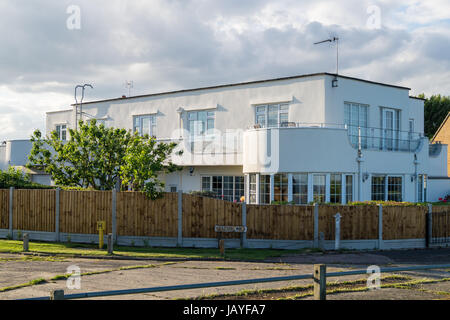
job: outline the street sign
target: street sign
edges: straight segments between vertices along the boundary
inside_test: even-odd
[[[247,227],[245,226],[222,226],[216,225],[215,228],[215,232],[233,232],[240,233],[247,232]]]

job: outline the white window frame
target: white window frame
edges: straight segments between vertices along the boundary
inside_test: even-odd
[[[67,135],[68,131],[67,128],[67,124],[61,123],[63,124],[56,124],[55,126],[55,130],[58,134],[58,139],[62,141],[67,141]],[[63,140],[63,132],[65,132],[65,137]]]
[[[270,107],[276,106],[277,108],[277,125],[275,126],[270,126],[271,127],[280,127],[282,123],[281,120],[281,116],[282,114],[286,114],[288,118],[286,122],[290,121],[289,120],[289,114],[290,104],[288,103],[278,103],[276,104],[269,104],[255,105],[255,125],[259,124],[263,127],[265,128],[269,128],[269,108]],[[262,124],[258,123],[258,116],[264,116],[264,124]],[[265,109],[258,111],[258,109],[260,109],[263,108]],[[281,108],[286,107],[285,110]]]
[[[149,119],[150,123],[149,124],[150,132],[149,136],[152,137],[156,137],[156,131],[157,127],[156,114],[146,114],[144,115],[134,115],[133,118],[133,132],[138,132],[139,136],[143,136],[143,121],[147,119]]]
[[[215,118],[216,120],[215,114],[215,110],[213,109],[209,109],[211,110],[203,110],[187,111],[187,130],[191,136],[204,136],[212,134],[212,132],[211,131],[215,129]],[[202,132],[199,133],[194,131],[195,132],[191,132],[191,121],[198,122],[199,122],[198,117],[199,113],[206,113],[205,122],[205,128],[202,128]],[[208,124],[209,120],[213,120],[213,126],[211,129]],[[194,119],[191,119],[191,115]],[[194,127],[195,129],[195,124]]]
[[[375,177],[383,177],[385,178],[384,185],[384,199],[382,200],[375,200],[378,201],[394,201],[392,200],[388,200],[389,196],[388,194],[389,186],[389,178],[400,178],[401,180],[401,200],[399,201],[403,201],[405,192],[404,193],[405,184],[405,180],[403,176],[401,175],[391,175],[377,174],[373,174],[371,177],[371,190],[370,198],[372,201],[372,178]]]
[[[224,196],[225,184],[225,177],[233,177],[232,186],[233,184],[233,193],[232,198],[235,199],[239,202],[241,197],[246,195],[245,194],[245,177],[243,176],[229,175],[224,176],[222,175],[216,175],[212,174],[214,175],[202,175],[200,178],[200,187],[202,191],[213,191],[213,177],[221,177],[222,179],[222,188],[221,195]],[[243,191],[242,195],[237,200],[237,195],[236,192],[238,189],[236,188],[237,184],[237,180],[236,177],[241,177],[243,180],[243,187],[242,191]],[[204,178],[209,179],[209,190],[204,190],[203,187],[203,180]]]

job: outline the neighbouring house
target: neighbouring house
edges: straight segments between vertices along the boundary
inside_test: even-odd
[[[436,154],[441,149],[443,145],[448,145],[450,142],[450,120],[449,122],[450,111],[436,132],[431,140],[431,148],[436,149]],[[445,175],[439,176],[430,176],[429,179],[436,180],[432,184],[433,188],[446,188],[449,183],[450,179],[450,168],[449,164],[450,158],[450,153],[449,155],[450,150],[447,149],[447,171]],[[450,189],[448,193],[450,195]]]
[[[409,201],[413,202],[434,201],[450,192],[450,180],[442,181],[434,188],[432,177],[447,176],[447,144],[431,145],[424,135],[424,100],[409,96],[410,88],[327,73],[314,74],[166,92],[83,103],[81,115],[77,104],[66,110],[47,113],[46,124],[47,134],[56,129],[62,139],[68,139],[68,128],[75,128],[76,119],[96,119],[107,126],[124,128],[153,136],[162,141],[176,141],[184,154],[171,156],[174,162],[183,167],[182,171],[160,177],[166,182],[166,191],[208,191],[225,200],[238,201],[244,196],[248,204],[265,204],[274,201],[291,201],[297,204],[306,204],[313,201],[319,202],[346,203],[352,201],[379,200]]]

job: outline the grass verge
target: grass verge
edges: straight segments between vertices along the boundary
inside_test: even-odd
[[[174,258],[197,259],[213,259],[236,260],[264,260],[270,257],[280,257],[286,254],[300,253],[300,250],[253,249],[227,249],[225,257],[222,257],[218,249],[192,248],[165,248],[131,247],[118,246],[114,248],[114,256],[123,257],[150,258]],[[61,243],[29,242],[29,252],[57,255],[82,256],[94,256],[103,257],[108,256],[107,251],[99,249],[97,245],[89,244]],[[5,253],[22,253],[22,241],[7,240],[0,240],[0,252]]]

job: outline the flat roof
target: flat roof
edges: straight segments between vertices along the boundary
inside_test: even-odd
[[[329,73],[323,72],[321,73],[316,73],[300,75],[285,77],[262,80],[243,82],[212,86],[178,90],[149,94],[128,97],[124,97],[91,101],[87,102],[83,102],[83,105],[96,103],[103,102],[115,101],[139,98],[146,97],[152,97],[156,96],[188,92],[205,90],[221,88],[254,84],[278,81],[298,79],[302,78],[320,76],[331,76],[346,79],[359,81],[367,83],[385,86],[401,89],[407,90],[411,90],[410,88],[406,87],[378,82],[357,78]],[[78,104],[71,104],[74,106]]]

